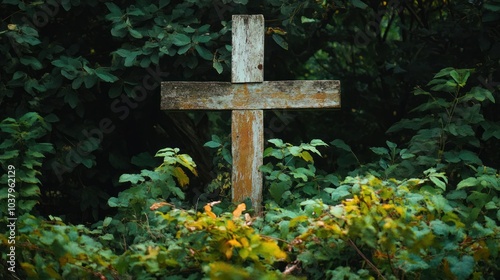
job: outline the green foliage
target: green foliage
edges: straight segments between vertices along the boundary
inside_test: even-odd
[[[51,129],[51,124],[35,112],[25,113],[20,119],[6,118],[0,124],[1,135],[3,140],[0,146],[0,158],[2,167],[6,172],[3,173],[0,180],[1,186],[0,191],[2,220],[2,223],[7,216],[7,209],[12,208],[7,205],[12,197],[16,202],[15,217],[19,216],[25,213],[29,213],[38,202],[40,194],[40,169],[46,154],[54,152],[53,146],[49,143],[40,143],[40,138],[43,138]],[[13,193],[7,190],[10,185],[15,192]]]
[[[387,147],[371,147],[370,149],[379,159],[375,162],[364,165],[360,163],[350,147],[339,139],[331,143],[341,151],[340,162],[346,168],[358,167],[352,174],[362,174],[366,172],[387,178],[393,177],[402,178],[410,176],[417,176],[426,170],[432,169],[452,174],[450,179],[456,182],[462,176],[467,177],[473,175],[468,166],[479,166],[483,164],[479,154],[481,148],[492,139],[500,139],[497,134],[497,122],[489,120],[484,116],[485,107],[495,102],[493,95],[489,90],[479,86],[468,86],[467,81],[473,71],[469,69],[460,69],[446,68],[438,72],[428,84],[429,92],[419,87],[413,93],[428,99],[412,111],[414,117],[400,120],[388,129],[389,135],[402,134],[409,137],[404,148],[398,147],[396,143],[386,141]],[[444,189],[447,182],[438,183],[433,175],[431,178]],[[406,134],[409,130],[413,134]]]
[[[442,190],[433,186],[425,179],[409,179],[402,181],[392,179],[383,181],[371,176],[366,177],[348,177],[336,188],[325,189],[337,203],[327,204],[319,200],[306,200],[301,203],[302,209],[293,211],[277,208],[274,202],[267,206],[271,209],[266,215],[261,232],[286,241],[290,259],[300,263],[303,273],[310,279],[320,279],[341,272],[350,275],[357,271],[352,277],[396,278],[427,279],[433,277],[438,279],[449,278],[467,279],[473,277],[491,278],[498,273],[499,267],[493,259],[498,257],[500,227],[499,218],[486,218],[483,222],[475,221],[473,225],[466,225],[464,213],[456,208],[456,201],[447,200]]]
[[[228,139],[222,139],[216,135],[212,135],[212,140],[205,143],[204,146],[215,150],[213,154],[212,153],[214,170],[217,175],[210,183],[207,187],[207,192],[211,193],[216,190],[218,190],[222,193],[219,195],[223,196],[223,193],[229,193],[226,195],[229,195],[231,183],[231,169],[232,165],[231,144]]]
[[[498,1],[316,1],[248,0],[136,1],[30,1],[4,0],[0,12],[0,78],[1,128],[0,158],[4,171],[15,165],[17,209],[16,274],[8,272],[4,261],[0,278],[5,279],[301,279],[497,279],[499,274],[500,209],[498,152],[500,132],[497,104],[500,5]],[[200,163],[207,157],[198,149],[213,131],[220,132],[220,123],[201,113],[192,118],[159,113],[159,86],[161,80],[229,80],[231,14],[247,14],[264,11],[267,31],[265,67],[266,80],[289,79],[341,79],[343,87],[342,111],[326,111],[304,117],[299,113],[297,119],[279,132],[271,121],[268,129],[290,142],[320,138],[297,146],[273,138],[265,152],[265,212],[259,217],[244,215],[242,205],[234,206],[229,202],[231,157],[229,140],[215,136],[204,145],[213,149],[213,175]],[[7,220],[9,172],[1,175],[2,224]],[[164,160],[159,168],[152,155],[164,145],[186,148],[200,166],[178,149],[166,148],[156,154]],[[199,197],[202,207],[183,201],[197,189],[206,190]],[[11,246],[9,234],[0,234],[3,261]],[[212,191],[224,201],[209,203]],[[116,194],[116,186],[128,186]],[[326,142],[337,149],[327,151]]]
[[[268,175],[270,183],[282,181],[271,176],[275,170],[287,175],[294,185],[293,193],[300,192],[304,199],[298,197],[285,208],[279,206],[281,199],[267,201],[265,214],[260,218],[244,214],[246,204],[240,204],[230,213],[217,208],[219,201],[205,204],[203,213],[180,208],[174,192],[163,195],[161,189],[182,188],[177,167],[194,171],[194,163],[187,155],[178,153],[178,149],[165,148],[156,154],[164,158],[164,163],[153,171],[144,170],[139,174],[124,174],[121,181],[132,183],[131,187],[121,192],[118,197],[109,199],[109,205],[118,212],[98,223],[91,230],[84,226],[67,226],[57,217],[47,221],[27,214],[22,217],[16,242],[20,258],[21,274],[26,279],[88,277],[92,276],[125,279],[172,279],[176,277],[218,279],[222,278],[249,279],[291,279],[295,277],[313,279],[348,277],[354,279],[395,278],[426,279],[430,277],[439,279],[448,278],[466,279],[473,277],[488,279],[494,277],[500,269],[498,265],[500,230],[498,171],[490,168],[478,168],[476,175],[460,182],[456,188],[442,188],[441,183],[448,181],[446,176],[433,170],[426,170],[421,178],[383,180],[371,175],[360,177],[348,177],[308,194],[300,189],[306,186],[298,183],[320,178],[317,174],[305,177],[292,175],[298,169],[289,163],[272,165],[273,170]],[[297,164],[308,164],[310,159],[301,157],[306,150],[316,152],[316,147],[327,145],[318,139],[296,147],[273,138],[274,147],[266,150],[271,157]],[[170,187],[154,179],[161,174],[168,174]],[[1,235],[2,246],[8,246],[6,235]],[[488,200],[478,194],[487,193],[491,196]],[[479,219],[475,212],[483,215]]]
[[[274,159],[260,168],[264,175],[266,180],[266,185],[273,200],[281,206],[289,205],[293,207],[299,204],[304,198],[324,195],[322,189],[333,184],[338,183],[338,178],[331,174],[327,175],[321,172],[317,172],[311,153],[321,156],[321,152],[316,147],[328,145],[321,140],[315,139],[308,143],[303,143],[299,146],[294,146],[279,139],[272,139],[268,141],[275,147],[267,147],[264,152],[264,158]]]

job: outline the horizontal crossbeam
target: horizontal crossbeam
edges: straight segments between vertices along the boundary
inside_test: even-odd
[[[225,82],[162,82],[161,105],[161,110],[224,110],[247,109],[265,109],[322,108],[340,108],[340,81],[334,80],[297,80],[295,81],[266,81],[259,83],[236,84]]]

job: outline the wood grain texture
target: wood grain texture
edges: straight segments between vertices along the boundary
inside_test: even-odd
[[[232,72],[231,78],[232,83],[263,82],[264,51],[264,35],[265,31],[263,15],[232,15],[232,60],[231,64]]]
[[[233,159],[232,182],[232,194],[233,202],[240,203],[250,197],[256,213],[260,215],[262,206],[262,173],[258,170],[263,164],[263,149],[264,143],[263,130],[263,109],[335,108],[341,108],[340,81],[312,81],[308,80],[298,81],[263,81],[264,61],[264,19],[262,15],[235,15],[232,19],[232,83],[216,82],[162,82],[161,97],[161,110],[232,110],[232,155]]]
[[[341,99],[340,94],[340,82],[336,81],[320,80],[318,81],[306,80],[300,81],[272,81],[260,83],[242,84],[234,84],[222,82],[162,82],[161,107],[164,110],[221,110],[244,109],[275,109],[298,108],[340,108]]]
[[[264,143],[263,128],[263,110],[234,110],[232,113],[232,155],[233,159],[232,180],[232,200],[238,203],[243,201],[249,197],[255,210],[258,214],[261,208],[262,196],[262,173],[258,170],[263,164],[263,147]]]

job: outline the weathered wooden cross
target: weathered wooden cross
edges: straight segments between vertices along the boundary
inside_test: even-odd
[[[256,212],[260,213],[262,198],[262,175],[258,168],[263,164],[263,149],[264,143],[263,130],[263,109],[308,108],[340,108],[340,82],[335,80],[327,81],[263,81],[264,59],[264,17],[260,15],[232,15],[232,82],[162,82],[161,97],[161,110],[232,110],[232,153],[233,159],[232,182],[232,197],[234,202],[240,202],[249,197]]]

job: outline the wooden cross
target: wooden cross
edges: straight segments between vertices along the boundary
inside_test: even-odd
[[[263,15],[232,15],[232,82],[162,82],[161,97],[161,110],[232,110],[232,155],[233,159],[232,180],[232,198],[234,202],[240,202],[247,198],[251,199],[255,212],[260,213],[262,198],[262,175],[258,168],[263,165],[263,149],[264,143],[263,130],[263,109],[323,108],[340,108],[340,82],[335,80],[325,81],[263,81],[264,59],[264,37],[265,31]]]

